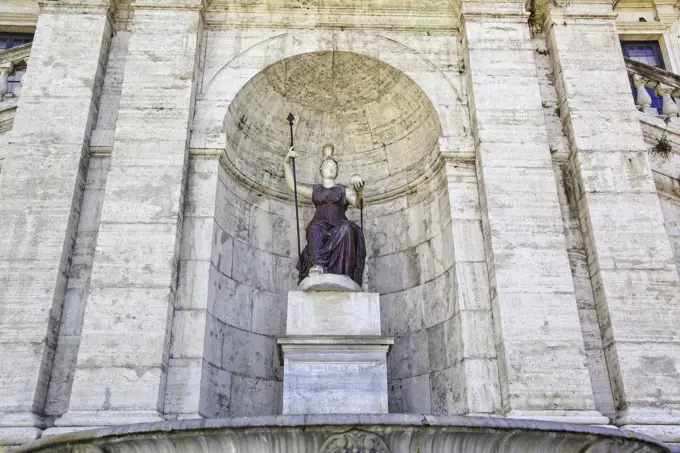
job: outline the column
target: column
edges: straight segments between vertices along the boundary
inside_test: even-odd
[[[586,234],[589,267],[617,413],[617,424],[640,430],[670,442],[680,441],[680,312],[680,287],[669,241],[663,223],[663,217],[646,153],[646,148],[633,102],[617,33],[614,14],[609,4],[575,4],[566,9],[550,8],[547,14],[545,29],[553,62],[563,124],[571,145],[571,160],[576,174],[581,222]]]
[[[108,177],[92,274],[70,404],[69,412],[55,423],[59,426],[94,426],[162,420],[173,316],[187,168],[189,124],[193,109],[197,61],[202,25],[200,0],[137,0],[134,5],[128,54],[114,138],[111,165]]]
[[[25,75],[0,181],[0,321],[0,443],[17,444],[36,437],[44,426],[42,417],[55,346],[86,173],[89,137],[96,114],[98,97],[105,68],[111,31],[109,2],[80,0],[43,4],[38,21],[28,69]]]
[[[503,412],[509,417],[542,419],[582,423],[606,423],[607,419],[595,411],[567,253],[554,175],[544,121],[532,45],[523,3],[499,4],[464,2],[461,7],[463,43],[466,62],[470,107],[476,142],[476,162],[494,323],[499,364]]]

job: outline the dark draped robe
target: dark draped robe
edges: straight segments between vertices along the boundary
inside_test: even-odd
[[[365,263],[366,252],[364,235],[360,227],[346,218],[345,212],[349,205],[346,196],[346,187],[340,184],[327,188],[318,184],[313,186],[313,195],[312,200],[316,209],[314,217],[307,226],[306,231],[307,244],[300,257],[297,266],[299,277],[298,283],[308,276],[310,268],[315,265],[323,267],[325,273],[345,275],[349,277],[361,286]]]

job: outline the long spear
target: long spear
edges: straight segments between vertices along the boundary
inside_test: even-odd
[[[294,194],[295,206],[296,222],[297,240],[298,260],[301,256],[300,233],[299,213],[298,206],[298,198],[297,189],[296,174],[295,159],[293,158],[291,163],[294,185]],[[287,118],[290,128],[290,147],[294,146],[293,127],[293,123],[295,119],[291,111]]]

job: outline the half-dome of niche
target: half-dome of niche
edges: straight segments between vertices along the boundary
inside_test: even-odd
[[[404,73],[374,58],[354,53],[329,51],[301,54],[281,61],[260,72],[245,85],[230,106],[224,123],[227,136],[227,154],[237,172],[266,189],[288,194],[283,178],[282,161],[289,145],[290,133],[286,118],[291,111],[295,116],[295,142],[298,153],[298,179],[303,182],[317,182],[322,145],[329,142],[335,144],[335,156],[340,164],[339,182],[347,183],[351,174],[358,173],[367,181],[366,192],[368,196],[398,191],[427,173],[438,157],[438,139],[441,134],[440,122],[431,101],[419,86]]]

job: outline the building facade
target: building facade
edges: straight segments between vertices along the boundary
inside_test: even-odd
[[[463,0],[4,0],[0,5],[0,301],[0,436],[9,446],[52,434],[102,426],[178,419],[273,415],[281,412],[282,372],[275,339],[285,332],[287,291],[295,288],[297,244],[294,201],[284,184],[282,162],[290,142],[287,115],[294,112],[299,181],[316,182],[323,143],[334,142],[343,182],[357,172],[367,181],[363,221],[368,253],[364,290],[380,293],[382,333],[396,338],[388,360],[390,412],[492,416],[623,427],[680,445],[680,120],[674,98],[680,91],[680,8],[664,0],[487,2]],[[300,205],[301,222],[310,220],[312,206]]]

